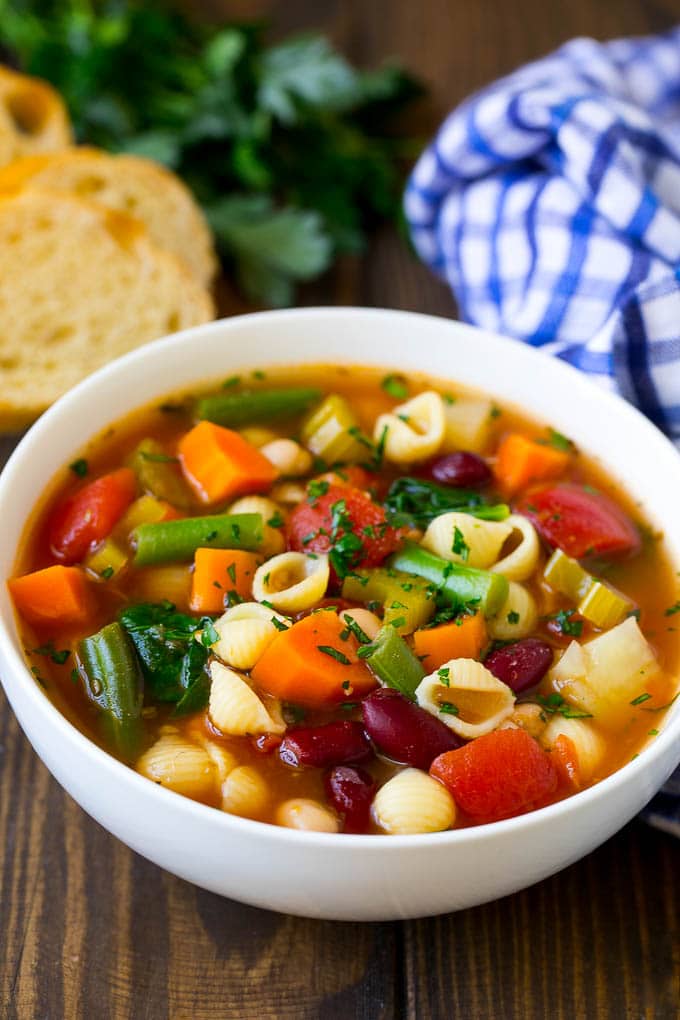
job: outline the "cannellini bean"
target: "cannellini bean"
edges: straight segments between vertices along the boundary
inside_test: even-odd
[[[279,471],[283,477],[301,477],[307,474],[311,469],[313,461],[312,455],[298,443],[290,438],[277,439],[262,446],[260,451]]]
[[[263,541],[260,552],[267,557],[279,554],[285,549],[285,540],[281,531],[269,525],[269,521],[280,515],[280,508],[274,500],[266,497],[254,495],[243,497],[235,501],[229,508],[229,513],[239,514],[244,513],[256,513],[261,515],[263,520]]]
[[[342,611],[340,615],[344,619],[351,618],[366,635],[372,640],[375,638],[383,623],[378,616],[367,609],[359,608],[350,609]]]
[[[261,448],[271,442],[275,441],[279,438],[275,432],[267,428],[259,426],[249,426],[240,430],[240,435],[248,442],[257,448]]]
[[[272,488],[271,495],[277,502],[289,505],[297,505],[305,499],[307,494],[304,486],[296,482],[291,482],[285,481],[279,483]]]
[[[278,808],[276,814],[276,821],[279,825],[300,830],[334,833],[339,832],[339,823],[337,818],[331,810],[313,799],[295,798],[283,802]]]

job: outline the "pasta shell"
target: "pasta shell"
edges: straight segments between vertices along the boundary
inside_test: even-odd
[[[592,779],[606,752],[606,741],[588,721],[581,719],[572,719],[554,716],[542,732],[540,740],[544,747],[551,749],[560,735],[565,736],[571,741],[576,751],[578,762],[579,778],[586,784]]]
[[[337,817],[329,808],[314,800],[305,798],[295,798],[283,802],[278,808],[276,814],[276,823],[282,826],[307,831],[314,831],[334,833],[339,832],[339,822]]]
[[[210,665],[211,683],[208,712],[210,720],[221,733],[236,736],[270,733],[282,733],[286,730],[283,722],[274,718],[254,691],[240,674],[214,660]]]
[[[511,525],[504,522],[483,521],[463,512],[449,512],[432,519],[420,544],[442,558],[477,568],[487,568],[496,562],[504,543],[513,530]]]
[[[229,608],[214,625],[219,639],[211,646],[211,650],[225,663],[241,670],[248,670],[252,668],[280,630],[289,625],[291,621],[260,603],[248,602]]]
[[[139,773],[156,783],[190,798],[204,800],[214,796],[217,788],[217,776],[215,764],[206,750],[176,733],[165,733],[159,739],[137,762],[136,769]]]
[[[535,600],[529,591],[522,585],[510,580],[507,598],[496,615],[487,620],[488,633],[493,639],[512,640],[523,638],[530,634],[535,628],[538,618],[538,610]]]
[[[490,571],[504,575],[509,581],[522,581],[527,579],[533,572],[538,562],[540,551],[540,543],[536,530],[529,520],[521,515],[511,514],[504,522],[518,538],[518,544],[509,554],[491,566]]]
[[[268,806],[270,799],[270,791],[264,779],[255,769],[249,766],[237,766],[227,777],[222,786],[222,809],[229,813],[245,817],[253,818],[261,816]]]
[[[441,396],[433,391],[425,391],[405,403],[394,408],[391,413],[379,415],[374,428],[374,439],[376,443],[382,442],[384,437],[384,454],[387,460],[400,464],[408,464],[428,458],[437,452],[443,440],[445,429],[444,404]]]
[[[215,766],[217,778],[221,785],[229,774],[238,764],[238,759],[229,751],[215,740],[212,740],[206,737],[202,737],[200,741],[201,744]]]
[[[416,834],[442,831],[450,828],[455,820],[456,811],[454,799],[445,787],[426,773],[414,768],[408,768],[398,773],[379,789],[373,801],[372,810],[375,822],[389,834]]]
[[[328,557],[321,555],[312,557],[298,552],[287,552],[271,558],[258,568],[253,579],[253,596],[260,602],[267,601],[276,609],[285,612],[295,613],[312,607],[325,595],[330,575]]]
[[[489,671],[483,664],[472,659],[462,658],[451,660],[422,680],[415,692],[418,705],[442,721],[463,739],[472,739],[494,730],[512,713],[515,700],[512,690]]]

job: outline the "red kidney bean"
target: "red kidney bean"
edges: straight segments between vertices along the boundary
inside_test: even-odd
[[[553,662],[553,649],[546,642],[533,638],[527,638],[492,652],[483,663],[491,673],[511,688],[515,693],[519,693],[540,683]]]
[[[433,459],[419,472],[444,485],[472,488],[482,487],[490,482],[492,477],[492,472],[485,460],[476,454],[468,451],[458,451],[451,454]]]
[[[362,769],[343,765],[336,767],[326,775],[324,783],[328,800],[337,812],[344,817],[344,831],[348,833],[364,833],[368,827],[371,805],[377,784],[371,775]]]
[[[354,721],[338,721],[315,727],[301,727],[288,732],[279,746],[279,755],[285,764],[293,766],[310,766],[319,768],[365,761],[371,757],[372,751],[361,723]]]
[[[372,692],[362,701],[362,712],[366,731],[378,750],[395,761],[426,770],[438,755],[461,746],[462,741],[442,722],[393,689],[383,688]]]

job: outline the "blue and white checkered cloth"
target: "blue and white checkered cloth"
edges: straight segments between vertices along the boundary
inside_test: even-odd
[[[462,317],[481,326],[522,339],[564,358],[631,400],[673,438],[680,441],[680,27],[663,36],[601,43],[577,38],[550,56],[524,67],[468,99],[449,116],[419,160],[406,187],[405,210],[413,241],[421,258],[452,285]]]
[[[662,36],[601,42],[577,38],[549,56],[519,70],[472,96],[451,113],[414,168],[405,193],[405,212],[417,253],[454,291],[462,317],[481,326],[520,339],[563,358],[632,401],[674,440],[680,444],[680,27]],[[649,821],[680,836],[680,770],[643,813]]]

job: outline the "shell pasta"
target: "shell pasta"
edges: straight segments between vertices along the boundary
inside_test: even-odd
[[[258,366],[202,392],[172,394],[113,426],[61,471],[30,522],[9,585],[29,666],[46,691],[101,746],[152,783],[226,813],[295,830],[294,840],[327,839],[342,833],[404,838],[507,819],[569,797],[604,779],[654,741],[678,688],[680,584],[662,542],[640,534],[640,511],[568,437],[449,381],[343,365],[283,369]]]

